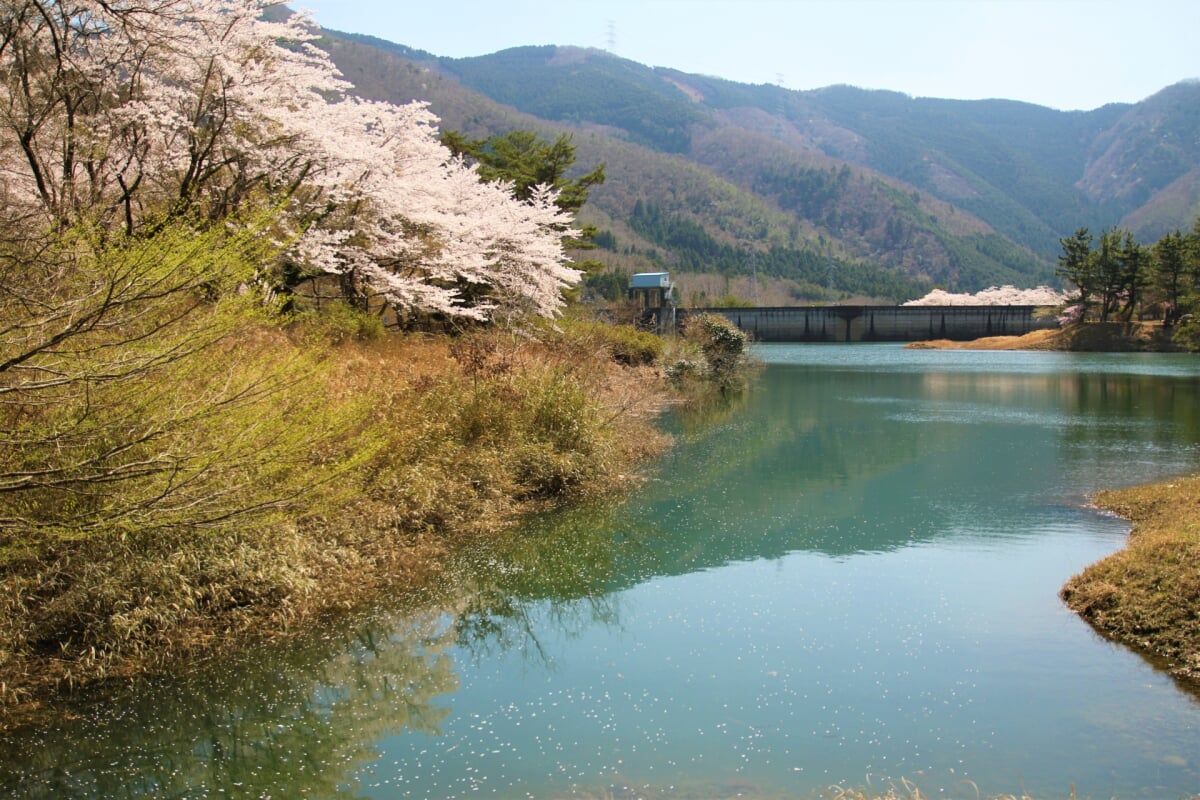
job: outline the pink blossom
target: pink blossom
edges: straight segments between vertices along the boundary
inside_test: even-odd
[[[553,315],[562,307],[562,289],[579,281],[562,248],[562,236],[577,234],[547,189],[525,204],[513,198],[507,186],[485,183],[437,141],[437,118],[421,103],[400,106],[357,99],[325,53],[313,45],[317,30],[304,13],[273,22],[263,18],[264,3],[247,0],[127,0],[123,2],[19,0],[5,10],[12,17],[0,46],[6,66],[0,69],[0,195],[14,224],[40,227],[88,216],[134,231],[162,213],[197,213],[213,218],[228,217],[265,194],[283,204],[277,237],[290,242],[289,258],[313,273],[348,273],[398,307],[485,319],[497,309]],[[465,282],[490,287],[487,302],[467,305],[453,286]]]

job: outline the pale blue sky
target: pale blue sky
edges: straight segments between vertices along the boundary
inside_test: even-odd
[[[1200,78],[1200,0],[610,0],[601,3],[588,0],[449,0],[294,0],[293,7],[311,9],[318,24],[339,30],[364,33],[450,57],[480,55],[520,45],[557,44],[600,48],[647,65],[671,67],[748,83],[780,83],[790,89],[808,89],[840,83],[922,96],[969,99],[997,97],[1022,100],[1061,109],[1091,109],[1109,102],[1136,102],[1179,80]]]

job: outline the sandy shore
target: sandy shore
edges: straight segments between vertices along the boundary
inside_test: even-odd
[[[968,341],[953,341],[944,339],[916,342],[906,345],[911,349],[955,349],[978,350],[1051,350],[1066,349],[1061,346],[1061,330],[1038,330],[1022,336],[1003,336],[989,337]]]
[[[1064,329],[1036,330],[1022,336],[1006,336],[988,337],[970,341],[932,340],[911,343],[906,347],[914,349],[1020,350],[1045,350],[1091,352],[1166,352],[1175,350],[1168,333],[1159,322],[1133,322],[1129,323],[1088,323]]]

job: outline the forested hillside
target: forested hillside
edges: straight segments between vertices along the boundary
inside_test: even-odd
[[[610,179],[593,192],[586,220],[608,232],[605,249],[587,255],[617,270],[655,268],[780,277],[796,301],[836,299],[853,294],[898,299],[934,284],[968,292],[1001,282],[1029,286],[1053,281],[1059,240],[1083,225],[1095,230],[1120,225],[1149,240],[1192,224],[1200,207],[1200,83],[1179,83],[1136,105],[1112,104],[1088,112],[1062,112],[1012,100],[953,101],[838,86],[803,92],[772,85],[754,86],[637,64],[602,51],[550,46],[518,48],[482,57],[451,59],[375,39],[327,32],[325,43],[339,67],[365,96],[396,101],[425,99],[446,127],[479,136],[520,128],[573,135],[581,169],[603,161]],[[639,204],[673,220],[674,234],[634,217]],[[706,235],[679,236],[682,228]]]

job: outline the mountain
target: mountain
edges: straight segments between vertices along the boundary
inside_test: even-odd
[[[326,31],[322,44],[362,96],[394,102],[427,101],[446,127],[477,138],[523,127],[549,137],[572,133],[580,168],[605,163],[608,182],[593,189],[583,220],[602,228],[601,249],[582,254],[615,270],[666,268],[688,275],[717,274],[744,296],[771,278],[773,304],[860,296],[904,300],[937,283],[956,291],[976,291],[991,285],[1053,283],[1059,240],[1079,228],[1129,227],[1147,243],[1175,228],[1190,228],[1200,210],[1200,82],[1179,83],[1138,104],[1111,104],[1088,112],[1062,112],[1012,100],[954,101],[838,86],[809,91],[745,84],[637,64],[602,51],[558,46],[522,47],[474,58],[451,59],[370,37]]]

